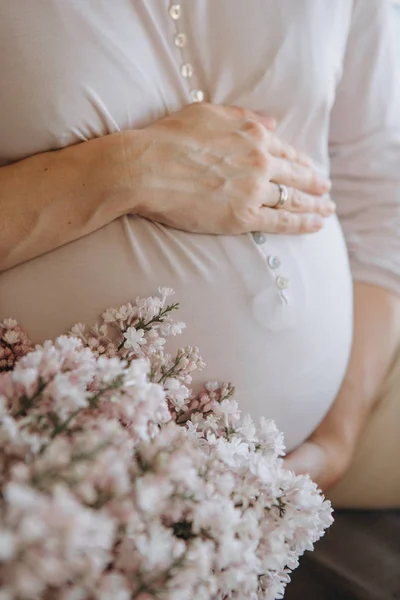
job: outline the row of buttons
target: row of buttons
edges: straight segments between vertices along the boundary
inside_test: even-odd
[[[290,283],[289,279],[283,276],[279,275],[275,278],[275,283],[278,289],[282,292],[288,289]],[[269,255],[267,258],[267,262],[270,268],[274,270],[281,266],[281,261],[279,257],[275,255]],[[266,235],[261,232],[253,232],[253,239],[257,245],[262,245],[266,243],[267,239]],[[282,296],[285,300],[287,299],[283,296]]]
[[[183,78],[188,79],[192,78],[194,74],[194,68],[191,63],[185,62],[181,65],[180,72]],[[176,22],[181,18],[182,12],[182,8],[180,4],[172,4],[169,8],[169,14],[172,20]],[[174,37],[174,42],[175,46],[181,49],[185,48],[187,44],[187,38],[186,34],[178,31]],[[202,102],[205,96],[203,90],[192,88],[189,93],[190,97],[192,103],[198,102]]]
[[[194,66],[189,62],[183,62],[180,68],[180,74],[184,79],[189,80],[194,76]],[[169,14],[172,20],[178,23],[182,15],[182,5],[175,3],[170,5],[169,10]],[[178,30],[174,37],[174,43],[177,48],[181,49],[182,53],[187,44],[187,35],[184,33]],[[289,279],[278,274],[275,281],[277,288],[281,291],[281,296],[286,302],[286,299],[283,293],[289,286]],[[194,103],[203,101],[205,96],[203,90],[192,88],[189,93],[191,101]],[[272,270],[277,270],[281,265],[281,259],[277,256],[271,255],[267,257],[267,263]],[[256,244],[261,245],[265,244],[267,240],[266,235],[261,232],[253,232],[253,238]]]

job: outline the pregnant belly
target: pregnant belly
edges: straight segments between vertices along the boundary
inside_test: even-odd
[[[347,364],[351,344],[352,316],[351,280],[343,237],[336,218],[331,218],[321,233],[305,236],[250,236],[227,237],[194,235],[174,230],[134,217],[124,217],[91,235],[6,272],[0,275],[0,319],[11,315],[22,324],[34,340],[39,342],[65,332],[76,322],[94,323],[99,314],[108,306],[115,306],[142,296],[154,294],[160,285],[173,287],[181,307],[179,319],[187,323],[187,330],[175,343],[198,345],[208,368],[198,376],[198,380],[223,380],[235,383],[241,408],[257,418],[262,415],[274,419],[285,434],[287,446],[291,449],[308,436],[329,408],[340,386]]]

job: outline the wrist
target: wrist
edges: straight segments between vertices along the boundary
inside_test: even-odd
[[[140,159],[144,151],[144,145],[141,132],[137,130],[133,131],[129,130],[108,135],[93,141],[95,147],[93,147],[91,170],[94,178],[97,178],[93,185],[100,186],[100,208],[108,216],[107,220],[113,220],[128,214],[137,214],[139,210],[138,182],[141,176],[141,163]]]

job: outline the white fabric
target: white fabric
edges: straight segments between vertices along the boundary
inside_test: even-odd
[[[186,0],[179,26],[189,39],[183,52],[172,44],[177,24],[168,16],[168,0],[2,0],[0,7],[0,165],[126,128],[139,128],[188,103],[191,86],[202,89],[210,102],[239,105],[278,119],[278,135],[310,154],[321,172],[333,174],[333,192],[351,252],[354,277],[400,291],[400,124],[394,77],[394,47],[387,4],[381,0],[245,0]],[[102,308],[155,292],[159,284],[175,287],[188,328],[180,343],[197,343],[210,367],[200,378],[234,380],[243,409],[272,418],[285,432],[289,448],[301,442],[315,427],[335,398],[346,368],[351,342],[352,316],[352,283],[344,239],[337,217],[330,219],[321,233],[296,237],[269,235],[265,244],[257,245],[251,235],[220,237],[187,234],[134,217],[123,217],[91,235],[0,275],[0,317],[16,316],[36,341],[63,332],[76,321],[93,322]],[[180,76],[180,65],[189,59],[196,71],[192,83]],[[276,276],[288,277],[291,283],[283,300],[276,285]],[[283,265],[274,271],[266,263],[269,255],[279,255]]]

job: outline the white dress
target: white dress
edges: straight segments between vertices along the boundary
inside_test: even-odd
[[[395,290],[399,288],[398,242],[399,218],[399,181],[392,150],[399,141],[398,122],[391,108],[395,93],[390,73],[391,50],[384,2],[339,0],[245,0],[187,0],[180,9],[171,9],[167,0],[34,0],[2,0],[0,7],[0,165],[126,128],[140,128],[195,99],[242,106],[279,120],[277,134],[311,155],[321,173],[333,175],[333,199],[337,201],[353,262],[355,276]],[[197,379],[233,381],[243,410],[273,418],[285,434],[288,447],[293,448],[309,435],[330,407],[341,384],[347,366],[352,336],[352,279],[344,236],[338,218],[332,216],[319,234],[296,236],[272,235],[209,236],[184,233],[131,215],[117,220],[89,236],[0,274],[0,318],[15,316],[36,341],[62,333],[77,321],[93,323],[102,310],[155,292],[160,284],[174,288],[187,329],[177,343],[199,345],[208,367]],[[373,78],[374,97],[367,98]]]

